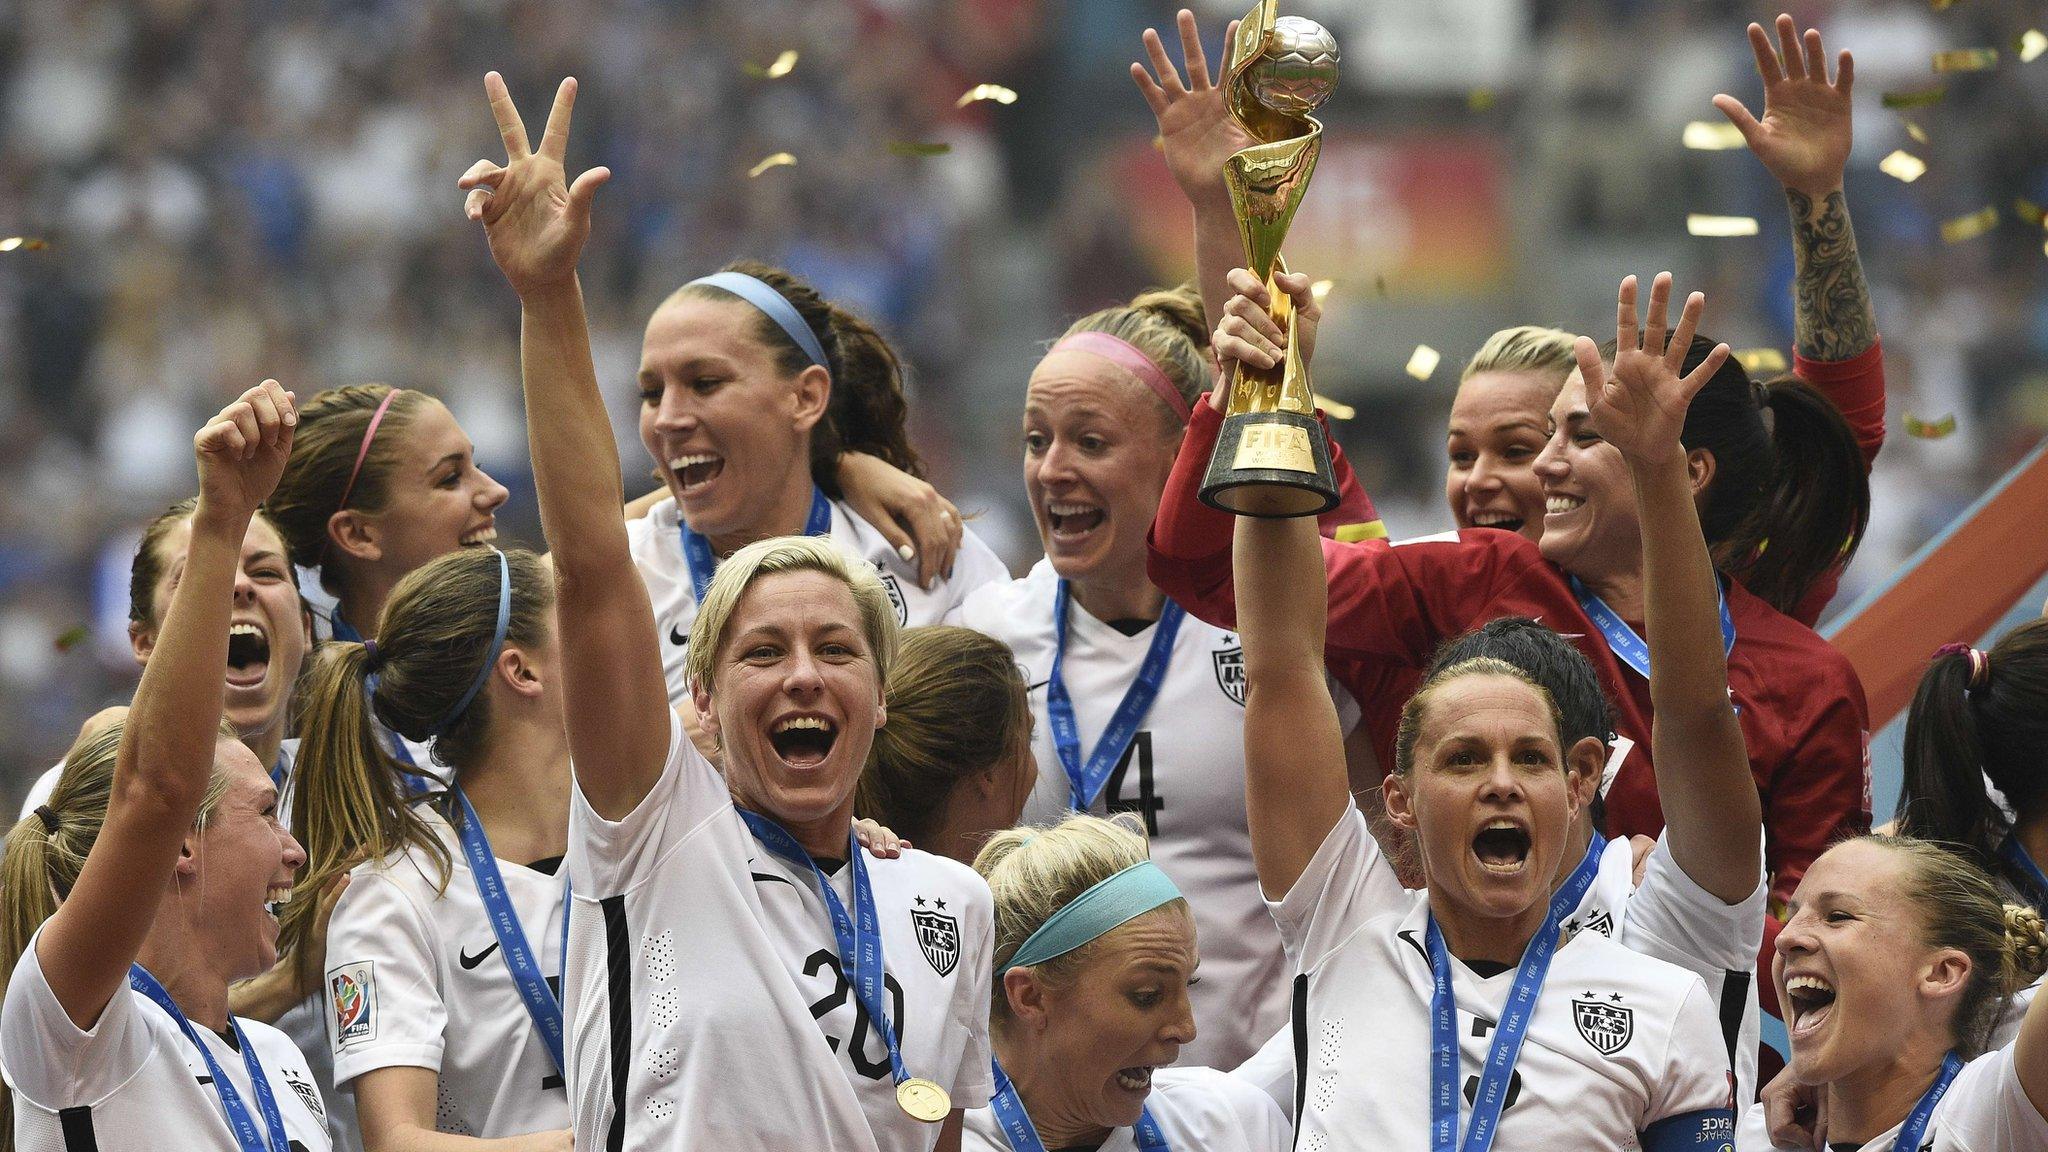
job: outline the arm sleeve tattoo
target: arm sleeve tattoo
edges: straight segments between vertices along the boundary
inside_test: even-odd
[[[1843,192],[1834,190],[1818,201],[1798,191],[1788,190],[1795,253],[1795,335],[1798,352],[1810,360],[1849,360],[1869,348],[1877,339],[1874,314]]]

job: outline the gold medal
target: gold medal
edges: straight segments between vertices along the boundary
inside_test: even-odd
[[[897,1085],[898,1103],[902,1110],[912,1118],[925,1123],[938,1123],[944,1121],[953,1109],[947,1092],[936,1083],[927,1079],[913,1077],[904,1080]]]

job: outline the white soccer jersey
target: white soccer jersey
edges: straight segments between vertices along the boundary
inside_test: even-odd
[[[1896,1152],[2043,1152],[2048,1149],[2048,1118],[2027,1098],[2014,1066],[2014,1051],[2009,1045],[1987,1053],[1967,1063],[1934,1109],[1918,1150],[1900,1149]],[[1772,1142],[1767,1133],[1762,1103],[1751,1106],[1742,1119],[1735,1146],[1737,1152],[1806,1152],[1802,1146],[1781,1146]],[[1859,1152],[1894,1152],[1900,1126],[1895,1126],[1860,1146]]]
[[[1289,1152],[1292,1134],[1285,1116],[1264,1093],[1228,1075],[1207,1067],[1179,1067],[1157,1070],[1146,1106],[1173,1152]],[[961,1152],[1014,1152],[1000,1128],[993,1109],[986,1106],[966,1112]],[[1134,1127],[1114,1129],[1096,1152],[1138,1152]]]
[[[1234,1067],[1287,1020],[1287,969],[1279,937],[1258,887],[1246,818],[1243,737],[1244,670],[1242,646],[1236,634],[1187,616],[1180,625],[1159,694],[1091,811],[1137,813],[1145,820],[1153,859],[1185,894],[1196,918],[1201,978],[1190,990],[1198,1037],[1180,1051],[1184,1066]],[[1040,560],[1023,579],[987,586],[973,593],[953,621],[1007,642],[1028,677],[1039,779],[1022,815],[1024,823],[1053,823],[1069,808],[1071,787],[1055,750],[1046,694],[1055,647],[1054,607],[1058,578],[1048,560]],[[1070,600],[1064,678],[1079,730],[1083,760],[1093,751],[1149,651],[1154,628],[1127,637]],[[1356,723],[1359,711],[1342,689],[1333,688],[1345,729]]]
[[[913,626],[938,623],[980,585],[1010,579],[1008,569],[970,529],[964,531],[951,578],[942,578],[928,591],[918,586],[916,564],[904,562],[881,533],[842,502],[833,501],[830,538],[851,554],[874,564],[902,625]],[[680,511],[672,495],[655,504],[643,518],[627,522],[631,553],[652,601],[672,704],[679,704],[690,696],[684,670],[689,634],[699,609],[690,572],[682,547]]]
[[[1597,932],[1581,931],[1556,950],[1506,1094],[1495,1146],[1500,1152],[1571,1147],[1666,1149],[1716,1146],[1732,1138],[1732,1078],[1714,1007],[1698,975],[1620,946]],[[1385,911],[1393,881],[1355,806],[1331,832],[1298,882],[1274,912],[1307,980],[1302,997],[1308,1059],[1298,1145],[1304,1152],[1429,1146],[1432,973],[1424,944],[1428,908],[1426,892],[1405,893],[1405,909]],[[1483,977],[1453,958],[1462,1080],[1467,1094],[1473,1092],[1516,972]],[[1460,1130],[1469,1122],[1469,1107],[1461,1107]]]
[[[36,950],[39,930],[13,973],[0,1008],[0,1070],[12,1090],[15,1147],[22,1152],[91,1149],[113,1152],[154,1152],[159,1149],[239,1151],[205,1061],[168,1013],[141,993],[125,988],[115,993],[91,1031],[81,1031],[71,1022],[42,972]],[[323,1100],[298,1051],[284,1034],[265,1024],[247,1019],[239,1021],[273,1092],[293,1152],[329,1152]],[[243,1056],[223,1039],[196,1023],[194,1029],[262,1128],[263,1122]]]
[[[569,864],[574,892],[566,989],[570,1096],[578,1148],[786,1152],[803,1147],[853,1152],[920,1152],[933,1146],[941,1127],[912,1120],[899,1109],[885,1040],[840,967],[835,936],[812,875],[762,847],[743,823],[717,770],[695,751],[674,720],[668,760],[654,788],[623,821],[599,818],[577,790],[572,802]],[[908,850],[898,860],[865,859],[882,933],[889,1016],[910,1074],[937,1082],[960,1109],[985,1105],[992,1089],[987,1027],[993,943],[992,899],[980,876],[956,861]],[[851,911],[851,867],[841,866],[831,880]]]
[[[570,1117],[566,1088],[518,992],[490,924],[472,873],[452,827],[437,817],[431,820],[454,862],[444,890],[432,859],[416,847],[356,868],[329,924],[325,978],[329,1004],[325,1016],[337,1084],[353,1093],[352,1080],[377,1069],[400,1066],[432,1069],[440,1075],[436,1131],[487,1139],[569,1128]],[[501,860],[500,873],[531,950],[550,986],[560,988],[563,877]]]

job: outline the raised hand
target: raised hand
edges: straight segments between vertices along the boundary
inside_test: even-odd
[[[1224,179],[1224,161],[1232,154],[1256,142],[1229,116],[1219,78],[1211,73],[1192,12],[1182,8],[1177,17],[1186,77],[1172,62],[1156,30],[1149,29],[1142,35],[1151,67],[1139,62],[1131,64],[1131,75],[1155,117],[1169,169],[1187,197],[1194,203],[1227,202],[1228,191]],[[1232,21],[1225,35],[1226,46],[1236,37],[1237,22]]]
[[[1266,285],[1245,268],[1231,270],[1227,281],[1234,294],[1225,306],[1225,315],[1212,337],[1212,350],[1225,369],[1210,400],[1220,411],[1228,391],[1231,365],[1239,362],[1261,370],[1279,366],[1285,354],[1286,334],[1271,316],[1271,295]],[[1313,295],[1310,278],[1304,273],[1281,273],[1274,278],[1278,287],[1290,296],[1294,309],[1292,321],[1304,366],[1312,360],[1321,309]]]
[[[1763,27],[1750,23],[1747,33],[1766,89],[1763,119],[1756,119],[1740,101],[1726,94],[1715,95],[1712,103],[1741,131],[1751,150],[1784,187],[1816,199],[1840,188],[1851,148],[1851,93],[1854,71],[1851,53],[1840,51],[1836,80],[1830,83],[1820,31],[1808,28],[1802,39],[1791,15],[1780,15],[1776,20],[1777,47]]]
[[[1677,329],[1667,337],[1666,323],[1672,278],[1667,271],[1654,278],[1647,318],[1638,334],[1637,277],[1625,277],[1619,289],[1615,362],[1611,371],[1603,364],[1598,348],[1589,337],[1580,336],[1574,346],[1596,432],[1620,451],[1632,466],[1658,466],[1685,455],[1680,438],[1690,400],[1729,357],[1728,345],[1720,344],[1689,373],[1683,373],[1683,363],[1704,308],[1705,294],[1694,292],[1686,300]]]
[[[276,380],[264,380],[222,410],[195,435],[194,446],[200,477],[199,507],[204,513],[246,520],[273,491],[288,460],[298,417],[293,394],[283,389]]]
[[[480,159],[457,183],[466,192],[465,215],[484,225],[492,256],[514,289],[523,296],[573,281],[582,245],[588,237],[592,202],[597,189],[611,176],[608,167],[595,167],[580,174],[572,184],[566,181],[565,154],[577,87],[574,77],[561,81],[538,150],[530,148],[526,129],[500,74],[492,70],[485,77],[486,93],[508,156],[504,166]]]

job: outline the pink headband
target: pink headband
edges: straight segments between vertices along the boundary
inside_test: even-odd
[[[337,507],[337,511],[347,508],[349,499],[377,432],[389,407],[403,389],[391,388],[376,408],[367,426],[350,474]]]
[[[1057,343],[1050,351],[1073,350],[1087,352],[1108,360],[1129,372],[1159,396],[1184,424],[1191,420],[1191,407],[1155,362],[1141,350],[1127,341],[1105,332],[1089,331],[1068,336]]]

